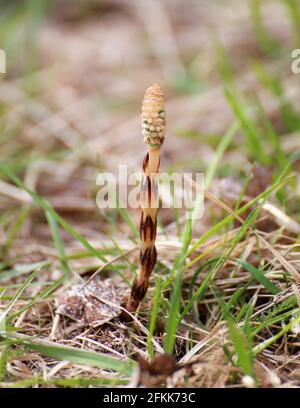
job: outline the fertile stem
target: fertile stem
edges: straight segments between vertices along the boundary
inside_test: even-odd
[[[158,183],[157,179],[160,161],[160,149],[164,140],[165,130],[165,111],[163,94],[159,86],[155,84],[146,90],[142,108],[142,121],[144,140],[148,151],[143,162],[143,173],[141,185],[141,209],[140,232],[140,267],[137,279],[133,283],[131,294],[126,307],[129,312],[135,312],[147,291],[151,274],[156,262],[157,254],[155,246],[157,223],[157,215],[159,198],[158,189]]]

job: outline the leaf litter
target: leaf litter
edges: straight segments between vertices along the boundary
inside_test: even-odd
[[[120,313],[120,300],[119,291],[115,284],[109,278],[104,280],[92,281],[83,287],[79,284],[74,285],[63,294],[59,295],[56,299],[56,304],[57,306],[56,313],[67,317],[79,323],[84,323],[92,326],[93,327],[98,327],[117,317]]]

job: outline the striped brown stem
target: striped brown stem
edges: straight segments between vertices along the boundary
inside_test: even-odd
[[[160,149],[164,140],[165,130],[165,117],[164,98],[161,90],[158,85],[154,85],[146,90],[142,108],[142,121],[144,140],[148,151],[143,162],[143,173],[141,185],[141,209],[140,232],[140,266],[138,276],[134,282],[132,287],[131,294],[126,307],[129,312],[135,312],[139,306],[147,291],[151,274],[155,265],[157,254],[155,245],[157,222],[158,200],[158,184],[157,179],[160,161]]]

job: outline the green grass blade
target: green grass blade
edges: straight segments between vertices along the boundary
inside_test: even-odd
[[[130,360],[126,361],[122,361],[112,357],[107,356],[103,354],[79,349],[73,347],[61,345],[48,341],[33,338],[29,336],[8,333],[0,333],[2,337],[10,339],[14,343],[36,351],[46,356],[59,360],[64,360],[79,364],[87,365],[115,371],[127,375],[131,375],[133,371],[134,365],[133,361]]]
[[[239,128],[240,126],[238,122],[234,121],[225,134],[221,139],[221,140],[216,150],[215,154],[208,167],[205,178],[205,188],[209,187],[216,173],[217,168],[220,161],[224,153],[228,147]]]
[[[279,52],[279,47],[278,43],[274,40],[268,32],[265,26],[262,15],[261,10],[261,6],[260,8],[261,2],[258,0],[251,0],[250,7],[251,15],[255,33],[259,45],[265,53],[269,55],[270,57],[274,57],[278,56]]]
[[[246,210],[250,208],[255,204],[262,199],[266,199],[272,192],[276,191],[285,185],[291,178],[291,176],[283,180],[280,178],[270,187],[243,206],[238,209],[235,213],[239,215],[243,214]],[[188,252],[187,256],[189,257],[201,244],[205,242],[222,228],[229,224],[234,220],[234,216],[230,214],[212,227],[198,240],[193,244]]]
[[[152,338],[154,333],[158,314],[160,301],[162,284],[162,280],[160,276],[156,282],[155,290],[152,307],[150,321],[149,330],[147,338],[147,343],[148,353],[151,358],[154,356],[154,351],[152,342]]]
[[[288,8],[288,9],[294,28],[295,35],[297,46],[300,47],[300,11],[299,4],[298,0],[284,0]]]
[[[256,268],[247,262],[241,259],[236,259],[252,276],[252,277],[263,285],[271,294],[275,295],[281,291],[278,287],[274,284],[264,275],[262,271]]]
[[[297,324],[300,323],[300,315],[298,315],[298,316],[290,321],[286,326],[273,336],[270,338],[257,345],[253,348],[253,354],[256,355],[258,354],[271,345],[281,338],[284,334],[291,330],[292,326]],[[299,313],[299,308],[298,311]]]
[[[232,243],[226,254],[220,257],[218,261],[204,279],[202,283],[195,293],[186,305],[181,315],[181,319],[190,311],[192,307],[194,302],[198,300],[198,301],[203,297],[207,290],[212,280],[220,269],[224,263],[229,257],[232,252],[236,246],[244,236],[248,229],[255,220],[259,212],[259,208],[255,208],[249,215],[240,228],[240,229],[232,241]]]
[[[36,204],[44,209],[44,211],[50,213],[53,217],[66,231],[83,245],[90,253],[104,262],[107,262],[107,259],[103,256],[83,237],[52,208],[48,202],[41,197],[36,193],[30,189],[14,174],[10,171],[8,167],[4,165],[0,165],[0,170],[8,177],[19,187],[30,195]]]
[[[240,329],[236,326],[231,318],[228,318],[227,322],[229,334],[234,346],[235,351],[237,355],[237,363],[241,368],[244,374],[247,375],[253,376],[253,371],[252,350],[248,346],[246,337]]]
[[[0,272],[0,282],[3,282],[13,278],[18,277],[24,274],[27,274],[37,269],[39,269],[43,267],[46,267],[51,265],[51,261],[40,261],[42,262],[38,262],[30,264],[20,265],[16,266],[12,269],[3,271],[4,272]]]
[[[39,376],[34,376],[30,378],[14,382],[5,383],[5,388],[28,388],[34,386],[40,385],[45,386],[57,386],[67,388],[77,388],[81,387],[85,388],[92,387],[101,387],[99,388],[108,387],[112,387],[118,385],[128,385],[128,380],[120,378],[87,378],[83,377],[63,378],[56,378],[46,379]],[[0,387],[1,389],[1,382]]]
[[[188,218],[186,222],[184,235],[183,240],[183,247],[175,262],[173,270],[170,274],[171,276],[175,276],[175,285],[172,291],[169,308],[169,313],[166,324],[166,336],[164,340],[164,349],[166,353],[171,354],[173,353],[175,342],[175,337],[177,328],[180,321],[180,313],[179,315],[180,307],[181,296],[182,280],[184,270],[183,266],[186,258],[192,235],[192,219]]]
[[[24,224],[29,215],[31,210],[31,206],[27,206],[21,210],[11,228],[10,227],[7,233],[7,238],[3,248],[3,253],[5,256],[12,245],[20,230]]]
[[[68,262],[66,257],[62,240],[58,230],[57,222],[56,221],[52,214],[48,211],[46,211],[45,214],[52,234],[53,240],[57,250],[62,268],[64,273],[66,277],[71,275],[70,268],[69,270]]]
[[[38,271],[38,269],[37,269],[29,276],[21,286],[10,302],[5,309],[1,314],[0,319],[0,331],[5,331],[5,329],[7,317],[10,311],[16,303],[28,286],[33,280],[37,275]]]
[[[244,132],[248,145],[250,151],[253,157],[257,158],[261,163],[266,164],[270,163],[269,157],[265,154],[263,149],[261,145],[261,136],[253,122],[248,115],[245,108],[242,105],[233,92],[226,88],[224,92],[227,100],[232,110],[239,122]]]

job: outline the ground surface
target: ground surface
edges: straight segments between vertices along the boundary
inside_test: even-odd
[[[300,8],[297,1],[121,1],[61,1],[54,7],[44,8],[44,2],[31,0],[17,5],[0,2],[0,44],[7,54],[7,74],[0,77],[0,246],[0,332],[1,338],[0,387],[28,386],[116,386],[123,384],[223,387],[296,387],[300,385],[299,335],[300,331],[300,260],[299,253],[300,215],[299,184],[300,146],[299,75],[292,73],[292,50],[300,47]],[[118,172],[119,164],[127,164],[132,171],[139,170],[145,153],[140,127],[140,106],[145,89],[153,83],[159,83],[165,92],[168,130],[161,157],[161,168],[165,171],[204,172],[207,191],[204,216],[190,228],[183,211],[160,210],[157,242],[158,260],[146,298],[132,323],[122,322],[118,316],[138,267],[138,210],[98,210],[95,200],[97,192],[96,177],[102,171]],[[103,270],[83,290],[78,290],[101,265]],[[175,357],[160,356],[165,352]]]

